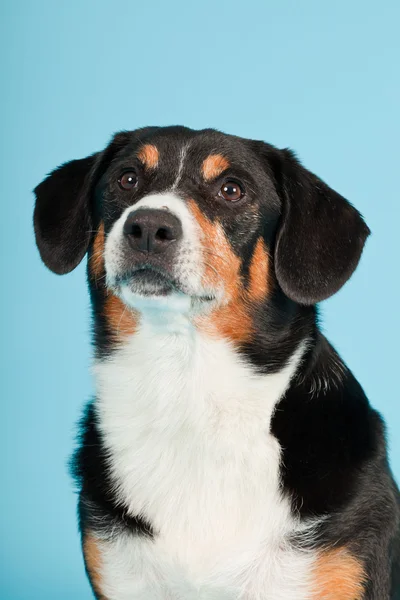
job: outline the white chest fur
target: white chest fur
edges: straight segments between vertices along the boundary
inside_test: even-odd
[[[141,598],[138,585],[126,562],[130,552],[136,565],[144,561],[143,572],[148,569],[148,581],[164,581],[160,589],[170,589],[170,595],[156,595],[155,588],[149,598],[190,598],[207,598],[297,600],[309,598],[308,578],[312,557],[291,547],[287,538],[301,527],[290,511],[288,500],[281,496],[279,485],[280,446],[269,430],[274,407],[285,391],[299,363],[303,349],[299,348],[282,372],[271,375],[256,375],[238,356],[226,341],[210,339],[187,326],[178,331],[160,333],[159,328],[149,320],[113,357],[95,364],[99,417],[104,438],[110,452],[112,469],[118,487],[117,491],[132,515],[143,515],[156,532],[154,541],[126,538],[108,549],[109,589],[115,599]]]

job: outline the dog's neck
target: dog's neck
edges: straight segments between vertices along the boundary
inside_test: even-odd
[[[156,419],[157,411],[170,410],[172,406],[176,411],[172,420],[188,411],[190,406],[193,411],[226,410],[232,414],[237,411],[238,417],[241,412],[247,413],[251,404],[253,408],[252,417],[256,421],[261,415],[264,425],[270,421],[274,408],[290,384],[308,348],[308,339],[302,339],[294,344],[287,359],[271,373],[262,372],[229,340],[215,337],[197,329],[187,314],[170,305],[156,308],[147,306],[140,314],[137,330],[106,358],[98,359],[95,364],[95,372],[98,398],[101,405],[114,411],[117,402],[121,401],[125,407],[131,402],[134,412],[147,411],[153,406],[152,418]]]
[[[125,309],[119,322],[129,313],[133,314],[139,331],[146,331],[146,335],[151,336],[155,358],[158,344],[164,345],[163,338],[167,336],[176,336],[192,350],[196,347],[195,340],[209,333],[210,341],[222,340],[231,347],[232,351],[252,368],[257,373],[262,372],[266,374],[278,372],[285,366],[301,343],[306,343],[309,352],[319,336],[315,307],[300,306],[287,298],[280,292],[276,294],[264,304],[260,304],[251,316],[250,335],[248,339],[235,339],[234,328],[241,325],[234,308],[216,301],[207,302],[199,299],[195,300],[181,293],[159,298],[134,296],[127,292],[127,297],[121,296]],[[122,346],[132,342],[129,336],[109,345],[105,355],[113,354]],[[230,326],[227,335],[217,326],[221,315]],[[94,305],[94,321],[103,318]],[[97,350],[97,356],[105,356],[100,347]],[[140,336],[141,342],[146,342],[145,336]]]

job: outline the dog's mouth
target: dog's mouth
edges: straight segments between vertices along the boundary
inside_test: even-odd
[[[126,287],[134,294],[142,296],[167,296],[176,291],[180,291],[177,282],[170,276],[166,272],[149,265],[144,265],[134,269],[130,272],[120,276],[116,279],[115,283],[119,288]]]
[[[210,302],[216,299],[212,294],[196,295],[191,294],[180,282],[165,271],[151,265],[144,265],[134,269],[130,272],[119,276],[114,280],[112,287],[120,289],[128,289],[130,293],[138,296],[147,297],[167,297],[175,293],[191,297],[191,298],[201,302]]]

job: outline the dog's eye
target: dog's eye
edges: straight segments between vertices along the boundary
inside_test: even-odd
[[[232,181],[226,181],[222,186],[220,190],[218,195],[228,201],[235,202],[239,200],[244,196],[244,192],[240,185],[236,182]]]
[[[137,177],[136,173],[133,171],[130,171],[123,173],[118,180],[119,186],[124,190],[129,190],[133,189],[136,185],[138,180]]]

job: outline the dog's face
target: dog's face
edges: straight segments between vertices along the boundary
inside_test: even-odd
[[[138,139],[133,136],[104,172],[97,186],[99,217],[96,225],[105,230],[104,252],[97,247],[97,254],[103,255],[107,286],[131,307],[157,306],[160,299],[162,306],[181,307],[197,315],[230,303],[237,313],[241,304],[262,301],[269,292],[269,249],[272,233],[279,217],[280,203],[272,182],[256,153],[244,141],[213,132],[194,134],[183,131],[177,133],[162,130]]]
[[[61,166],[36,188],[35,230],[42,259],[56,273],[71,271],[89,250],[89,279],[93,295],[102,304],[100,312],[108,319],[109,328],[135,329],[134,313],[161,308],[186,313],[197,326],[242,343],[248,342],[256,327],[255,322],[267,307],[288,299],[300,305],[310,305],[335,293],[350,276],[358,262],[368,230],[360,215],[346,200],[301,166],[290,151],[281,151],[267,144],[226,135],[212,130],[194,131],[182,127],[153,128],[117,134],[104,152]]]

